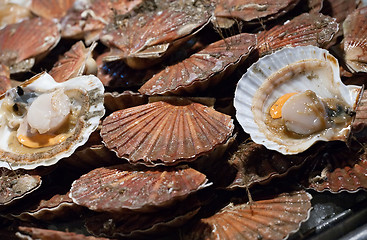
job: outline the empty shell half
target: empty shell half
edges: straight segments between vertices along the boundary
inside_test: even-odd
[[[238,83],[235,94],[234,104],[237,111],[236,115],[240,124],[256,143],[262,144],[269,149],[275,150],[285,154],[296,154],[304,151],[317,141],[347,140],[350,132],[352,118],[361,94],[361,87],[351,85],[347,86],[342,83],[339,74],[339,68],[337,60],[325,50],[312,46],[302,46],[293,48],[285,48],[270,55],[265,56],[251,66]]]
[[[27,169],[33,169],[39,166],[48,166],[54,164],[62,158],[70,156],[78,146],[83,145],[88,139],[90,134],[97,128],[100,118],[104,115],[103,96],[104,88],[99,79],[92,75],[77,77],[62,83],[57,83],[48,73],[42,73],[37,75],[15,88],[8,90],[5,94],[0,97],[0,131],[2,137],[0,143],[0,167],[16,169],[20,168]]]

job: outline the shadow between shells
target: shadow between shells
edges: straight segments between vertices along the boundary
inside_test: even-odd
[[[137,1],[63,1],[25,0],[21,6],[8,0],[0,10],[13,18],[0,19],[0,77],[2,94],[0,100],[0,235],[12,239],[48,239],[56,236],[60,239],[285,239],[291,237],[313,213],[313,195],[328,192],[337,195],[343,192],[354,194],[367,188],[366,117],[367,96],[363,86],[366,81],[366,8],[362,2],[278,0],[271,3],[267,1],[163,1],[157,0]],[[317,126],[296,118],[297,114],[306,114]]]

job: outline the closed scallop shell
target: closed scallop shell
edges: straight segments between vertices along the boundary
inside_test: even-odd
[[[347,117],[345,121],[311,134],[308,136],[302,137],[285,136],[288,134],[280,134],[278,130],[272,124],[276,121],[270,118],[269,110],[278,98],[288,93],[298,92],[313,91],[320,99],[331,99],[334,101],[340,101],[341,105],[352,112],[355,111],[360,97],[361,87],[350,85],[347,86],[342,83],[339,74],[339,68],[337,60],[325,50],[312,46],[301,46],[293,48],[285,48],[262,58],[251,66],[238,83],[235,94],[234,105],[237,111],[236,115],[239,122],[245,131],[250,134],[253,141],[270,149],[278,151],[284,154],[296,154],[304,151],[318,141],[347,140],[350,132],[352,117]]]
[[[343,40],[344,56],[346,64],[350,71],[354,72],[367,72],[367,32],[367,6],[362,8],[357,9],[346,18],[343,24],[344,38]]]
[[[34,65],[35,59],[41,55],[46,53],[55,47],[60,40],[60,36],[58,24],[53,22],[53,21],[42,18],[33,18],[15,24],[11,24],[0,30],[0,63],[9,66],[11,73],[30,70],[29,69]]]
[[[257,50],[259,51],[259,55],[262,56],[273,52],[279,50],[284,47],[290,47],[311,45],[323,48],[327,46],[332,40],[334,35],[338,32],[339,26],[335,19],[321,14],[313,14],[305,13],[296,17],[282,25],[277,25],[270,29],[259,33],[258,38]]]
[[[47,19],[61,19],[72,6],[75,1],[76,0],[32,0],[30,7],[31,11],[35,14],[41,17],[43,17]]]
[[[149,166],[160,165],[174,165],[182,161],[193,161],[201,155],[208,153],[218,146],[226,142],[231,135],[234,128],[233,121],[230,116],[218,112],[213,109],[200,104],[192,102],[186,99],[175,99],[169,101],[160,101],[118,111],[114,112],[103,121],[101,133],[104,144],[110,149],[116,152],[118,157],[122,158],[126,158],[132,163],[142,163]]]
[[[144,212],[151,211],[160,207],[167,207],[176,201],[185,198],[190,194],[210,185],[205,175],[191,168],[186,167],[168,168],[149,168],[134,166],[127,164],[108,167],[97,168],[82,176],[71,185],[70,196],[76,204],[87,207],[92,210],[102,212],[124,212],[131,210]]]
[[[1,128],[2,137],[0,143],[0,166],[11,169],[33,169],[39,166],[49,166],[55,164],[61,159],[69,156],[74,152],[76,148],[84,144],[88,139],[90,135],[98,126],[100,118],[104,115],[103,96],[104,89],[102,83],[94,76],[90,75],[73,78],[68,81],[60,83],[55,82],[51,76],[44,72],[33,77],[20,85],[19,87],[11,89],[5,94],[1,96],[0,101],[1,108],[0,115],[2,123]],[[62,90],[70,103],[70,113],[67,118],[64,127],[60,127],[59,132],[56,132],[57,136],[61,137],[61,141],[50,144],[46,144],[37,141],[32,145],[24,145],[22,141],[17,136],[18,130],[23,123],[27,126],[26,117],[32,103],[41,95]]]
[[[279,240],[287,238],[291,233],[295,232],[299,229],[302,222],[306,221],[309,217],[311,206],[311,195],[303,191],[298,191],[294,192],[281,194],[274,197],[245,204],[235,205],[231,203],[225,207],[220,211],[212,216],[201,220],[188,235],[188,239],[214,239],[218,240],[241,239],[250,239]]]
[[[148,95],[163,94],[179,94],[183,92],[193,92],[198,89],[202,90],[207,88],[207,86],[213,85],[220,81],[224,72],[228,73],[244,60],[245,60],[252,50],[256,43],[256,36],[251,34],[244,33],[242,34],[233,36],[216,42],[209,45],[209,46],[179,63],[168,67],[164,70],[156,74],[142,86],[139,90],[142,94]]]

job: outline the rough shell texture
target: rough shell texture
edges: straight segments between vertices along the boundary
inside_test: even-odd
[[[209,45],[209,46],[179,63],[168,67],[155,75],[138,90],[143,94],[150,95],[171,93],[178,94],[184,92],[193,92],[199,89],[206,89],[207,86],[216,84],[221,78],[223,73],[227,70],[231,70],[249,55],[256,43],[256,36],[254,35],[245,33],[221,40]]]
[[[350,131],[350,122],[341,122],[341,126],[328,128],[305,137],[297,138],[278,133],[277,128],[271,127],[272,120],[269,114],[270,107],[274,104],[277,99],[285,94],[295,92],[303,92],[307,90],[313,90],[319,98],[339,100],[350,110],[354,111],[357,105],[361,88],[353,85],[346,86],[341,82],[339,74],[339,68],[337,60],[325,50],[312,46],[300,46],[293,48],[285,48],[262,58],[248,69],[247,73],[243,75],[237,86],[234,103],[237,111],[236,115],[239,122],[246,132],[250,134],[253,141],[257,143],[262,144],[269,149],[276,150],[284,154],[295,154],[306,150],[317,141],[324,141],[339,140],[346,141]]]
[[[88,207],[89,209],[97,211],[118,212],[123,212],[127,210],[146,211],[150,211],[155,208],[167,206],[171,204],[175,201],[186,197],[190,194],[198,190],[208,186],[206,176],[191,168],[184,167],[182,168],[172,168],[168,169],[158,168],[153,169],[136,167],[127,164],[104,168],[98,168],[84,175],[73,183],[70,192],[70,196],[76,204]]]
[[[49,20],[41,18],[33,18],[31,19],[22,21],[22,22],[10,25],[0,30],[0,63],[9,66],[12,73],[29,70],[33,65],[35,60],[34,58],[52,49],[59,42],[60,38],[59,28],[57,24]]]
[[[344,37],[343,41],[344,53],[344,57],[347,65],[349,69],[353,72],[367,72],[367,6],[362,8],[358,9],[349,15],[345,20],[343,24]]]
[[[289,234],[298,230],[301,223],[308,219],[311,208],[311,195],[303,191],[286,193],[267,199],[245,204],[237,205],[230,204],[214,215],[201,221],[192,232],[187,239],[215,239],[219,240],[240,239],[266,239],[268,240],[285,239]]]
[[[287,22],[283,25],[277,25],[269,30],[258,33],[258,39],[257,50],[259,51],[259,55],[262,56],[271,53],[284,47],[290,47],[312,45],[324,48],[333,38],[333,37],[337,32],[339,28],[337,23],[334,18],[320,14],[314,14],[304,13]]]
[[[80,41],[73,45],[71,49],[65,53],[63,57],[56,62],[51,70],[50,70],[49,74],[54,78],[56,82],[63,82],[71,78],[85,74],[92,74],[96,72],[96,66],[94,72],[91,68],[93,64],[96,65],[94,61],[92,57],[92,52],[96,45],[97,44],[93,44],[90,48],[85,48],[84,43]]]
[[[132,163],[142,163],[146,165],[173,165],[183,161],[191,161],[204,154],[213,150],[214,148],[223,143],[230,137],[234,128],[233,121],[230,116],[218,112],[213,109],[200,104],[184,99],[168,102],[160,101],[114,112],[103,121],[101,135],[106,146],[116,152],[119,157],[126,158]]]
[[[65,15],[68,10],[73,4],[76,0],[32,0],[30,8],[32,12],[41,17],[43,17],[49,19],[60,19]]]
[[[41,73],[20,85],[24,93],[31,97],[35,95],[39,96],[48,92],[56,91],[58,89],[63,89],[68,95],[69,99],[72,103],[71,109],[72,114],[71,119],[75,116],[75,121],[70,125],[65,136],[65,140],[58,144],[46,147],[30,148],[19,143],[16,136],[16,129],[10,121],[15,116],[16,121],[20,120],[24,121],[24,116],[19,116],[15,113],[5,111],[4,108],[8,102],[15,101],[12,96],[16,93],[18,88],[9,90],[9,95],[5,94],[0,99],[0,104],[4,104],[0,116],[4,124],[1,126],[2,140],[0,143],[0,167],[19,169],[17,168],[29,169],[33,169],[39,166],[46,166],[53,165],[61,159],[69,156],[74,152],[76,148],[84,144],[88,139],[90,134],[97,128],[100,118],[104,115],[103,96],[104,89],[99,79],[91,75],[77,77],[62,83],[58,83],[53,80],[51,76],[46,73]]]

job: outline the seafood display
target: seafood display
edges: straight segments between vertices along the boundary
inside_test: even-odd
[[[317,236],[320,224],[327,228],[333,225],[325,224],[346,209],[363,214],[367,201],[367,127],[366,58],[366,3],[359,0],[275,0],[105,0],[0,0],[0,238],[9,239],[222,239],[269,239],[310,240]],[[333,240],[347,233],[334,231]],[[340,198],[349,206],[335,203]]]

